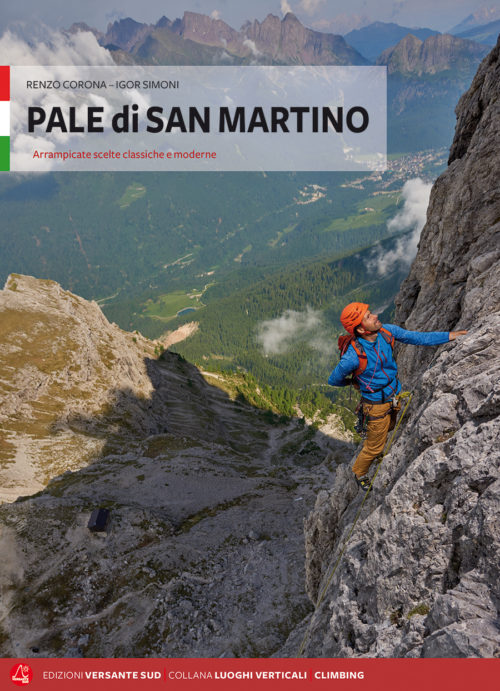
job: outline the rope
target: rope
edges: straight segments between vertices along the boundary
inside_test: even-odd
[[[382,463],[383,459],[390,449],[395,437],[397,431],[408,408],[413,396],[412,392],[405,391],[399,394],[399,398],[407,398],[406,404],[393,431],[389,442],[384,450],[377,468],[374,474],[369,487],[357,512],[350,530],[335,563],[329,573],[326,581],[317,599],[313,616],[319,608],[324,598],[348,544],[361,513],[365,502],[369,494]],[[298,653],[297,657],[301,657],[303,653],[309,637],[310,624],[306,631],[300,647]]]

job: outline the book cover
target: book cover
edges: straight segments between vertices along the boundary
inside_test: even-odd
[[[156,6],[46,6],[9,8],[0,39],[0,158],[2,375],[0,416],[2,584],[1,652],[14,684],[167,683],[195,688],[340,683],[400,684],[447,676],[458,689],[475,675],[488,683],[498,666],[498,455],[492,442],[498,432],[498,355],[493,336],[498,315],[498,45],[492,28],[499,15],[468,2],[411,7],[298,1],[278,4]],[[331,387],[327,380],[339,358],[340,313],[348,303],[366,305],[402,342],[395,347],[404,411],[379,463],[370,465],[370,492],[359,490],[351,469],[364,441],[356,416],[359,394],[350,386]],[[399,329],[456,334],[427,348],[404,336]]]

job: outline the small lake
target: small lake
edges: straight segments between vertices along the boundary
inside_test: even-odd
[[[192,312],[196,311],[195,308],[189,307],[187,308],[185,308],[180,311],[177,312],[177,316],[181,316],[190,312]]]

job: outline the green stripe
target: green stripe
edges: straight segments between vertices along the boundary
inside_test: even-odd
[[[10,171],[10,136],[0,136],[0,171]]]

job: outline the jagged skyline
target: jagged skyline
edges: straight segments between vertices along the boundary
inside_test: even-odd
[[[498,18],[500,7],[498,0],[487,2],[483,0],[423,0],[418,4],[403,0],[382,0],[376,5],[365,0],[328,0],[255,0],[250,9],[246,3],[223,0],[185,0],[181,3],[170,0],[152,0],[146,4],[139,4],[132,0],[121,0],[117,7],[115,0],[91,0],[83,5],[61,0],[46,0],[42,6],[34,0],[22,0],[3,8],[0,28],[2,32],[16,21],[41,21],[56,28],[64,28],[74,22],[83,21],[104,31],[108,23],[129,16],[140,22],[155,23],[163,14],[173,19],[188,11],[200,12],[221,19],[235,28],[239,28],[246,20],[257,19],[261,21],[270,13],[281,15],[292,10],[305,25],[326,32],[343,33],[374,21],[392,22],[413,27],[428,27],[441,31],[446,31],[465,19],[468,15],[482,8],[492,8]]]

